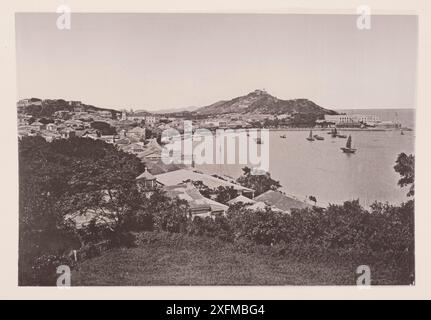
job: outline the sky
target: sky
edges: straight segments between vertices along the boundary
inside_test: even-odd
[[[16,13],[16,43],[18,99],[31,97],[73,100],[102,107],[120,109],[143,109],[154,111],[166,109],[202,106],[244,95],[256,89],[263,89],[281,99],[308,98],[323,107],[333,109],[366,108],[415,108],[416,99],[417,16],[371,16],[371,30],[358,30],[355,15],[242,14],[118,13],[71,13],[71,30],[59,30],[56,25],[58,13]]]

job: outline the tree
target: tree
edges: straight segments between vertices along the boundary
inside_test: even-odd
[[[115,135],[117,130],[108,123],[101,121],[95,121],[91,123],[91,127],[101,132],[102,135]]]
[[[316,206],[317,202],[317,198],[315,196],[311,195],[307,198],[309,198],[309,200],[314,202]]]
[[[264,174],[258,174],[254,175],[249,167],[245,167],[241,170],[243,170],[243,175],[238,178],[237,181],[242,186],[255,190],[255,197],[269,190],[276,190],[281,187],[281,184],[277,181],[271,178],[270,174],[267,172]]]
[[[207,198],[209,198],[212,196],[210,195],[214,193],[214,190],[205,185],[202,181],[199,180],[195,181],[187,180],[184,182],[192,182],[194,187],[197,188],[202,195],[203,196]]]
[[[20,279],[29,279],[23,274],[32,272],[32,261],[44,254],[62,254],[73,245],[74,249],[80,240],[75,229],[71,229],[64,217],[69,214],[85,214],[90,210],[98,215],[103,216],[114,223],[110,226],[113,232],[122,232],[126,216],[131,212],[140,208],[146,197],[137,191],[135,179],[143,170],[143,165],[137,157],[123,152],[115,146],[102,141],[85,138],[73,138],[65,140],[57,140],[49,143],[40,137],[23,137],[19,142],[19,214],[20,262]]]
[[[189,213],[189,206],[185,200],[176,199],[172,201],[165,198],[166,201],[162,201],[158,200],[156,205],[157,209],[155,207],[151,208],[154,210],[153,216],[154,222],[154,226],[156,230],[177,233],[185,231],[188,219]],[[160,196],[164,195],[157,195]]]
[[[210,188],[201,181],[197,180],[199,181],[192,181],[194,187],[198,189],[202,196],[206,197],[207,198],[215,198],[216,201],[225,204],[230,200],[238,196],[238,192],[232,187],[228,187],[220,186],[216,189]],[[184,182],[189,182],[192,180],[187,180]]]
[[[249,210],[240,206],[233,206],[229,208],[227,215],[230,225],[232,229],[235,240],[245,239],[260,244],[268,245],[278,243],[286,233],[282,222],[283,214],[272,211],[269,207],[261,211]]]
[[[227,202],[234,198],[238,196],[238,192],[232,187],[227,187],[219,186],[216,190],[216,201],[219,202],[223,204],[227,204]]]
[[[54,120],[50,118],[41,118],[40,120],[39,118],[39,122],[46,125],[46,124],[53,123],[54,123]]]
[[[406,186],[411,185],[407,196],[414,196],[414,191],[415,169],[415,157],[412,155],[407,155],[404,153],[399,154],[394,167],[395,171],[400,174],[402,178],[398,181],[398,185],[402,187]]]

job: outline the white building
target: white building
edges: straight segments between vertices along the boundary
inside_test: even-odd
[[[142,128],[138,126],[128,131],[127,134],[128,137],[133,137],[139,139],[145,139],[145,135],[146,131],[145,128]]]
[[[150,115],[146,116],[145,117],[145,124],[152,126],[156,124],[157,122],[158,124],[158,117]]]
[[[30,124],[30,126],[31,129],[38,131],[42,130],[45,126],[44,124],[38,121],[36,121]]]
[[[104,110],[102,111],[98,111],[97,114],[102,117],[107,118],[111,118],[112,116],[112,115],[111,111],[108,111]]]
[[[360,122],[366,124],[373,124],[377,123],[381,121],[379,117],[374,115],[365,115],[357,114],[351,116],[358,122]]]
[[[127,112],[123,110],[121,113],[121,119],[119,120],[123,121],[126,121],[128,119],[127,116]]]
[[[146,116],[142,116],[132,115],[131,116],[127,116],[127,120],[131,120],[135,122],[139,122],[139,123],[143,121],[145,121]]]
[[[46,125],[46,130],[53,132],[56,132],[57,130],[57,125],[54,124],[54,123],[50,123]]]
[[[325,121],[327,122],[331,122],[337,125],[340,124],[355,124],[359,123],[368,124],[372,124],[370,125],[380,122],[380,118],[378,116],[372,115],[353,114],[349,115],[345,114],[340,114],[342,115],[325,115]]]

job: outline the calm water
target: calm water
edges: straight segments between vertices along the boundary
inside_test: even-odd
[[[359,199],[362,204],[367,206],[376,200],[392,203],[399,203],[406,200],[407,188],[401,189],[397,184],[399,176],[393,169],[397,155],[402,152],[409,153],[414,153],[414,131],[407,132],[401,136],[399,131],[378,132],[344,131],[343,133],[352,135],[353,147],[358,149],[357,153],[352,155],[345,154],[339,149],[346,144],[346,139],[334,138],[324,132],[316,132],[326,140],[310,142],[306,141],[309,131],[271,131],[270,136],[270,172],[273,178],[280,181],[285,192],[303,199],[307,196],[314,195],[317,199],[319,205],[326,205],[330,203],[341,203],[346,200]],[[242,165],[202,165],[197,167],[207,172],[228,175],[235,178],[242,174]],[[279,138],[281,134],[286,134],[286,139]]]

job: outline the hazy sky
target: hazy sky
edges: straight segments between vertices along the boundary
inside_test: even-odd
[[[417,20],[415,16],[371,16],[371,30],[357,30],[355,15],[285,15],[167,14],[72,14],[71,30],[59,30],[56,26],[57,13],[22,13],[16,15],[16,35],[18,98],[37,97],[76,100],[102,107],[145,109],[151,110],[207,105],[223,99],[230,99],[261,88],[282,99],[307,98],[324,107],[337,109],[356,108],[382,108],[415,107],[417,40]]]

